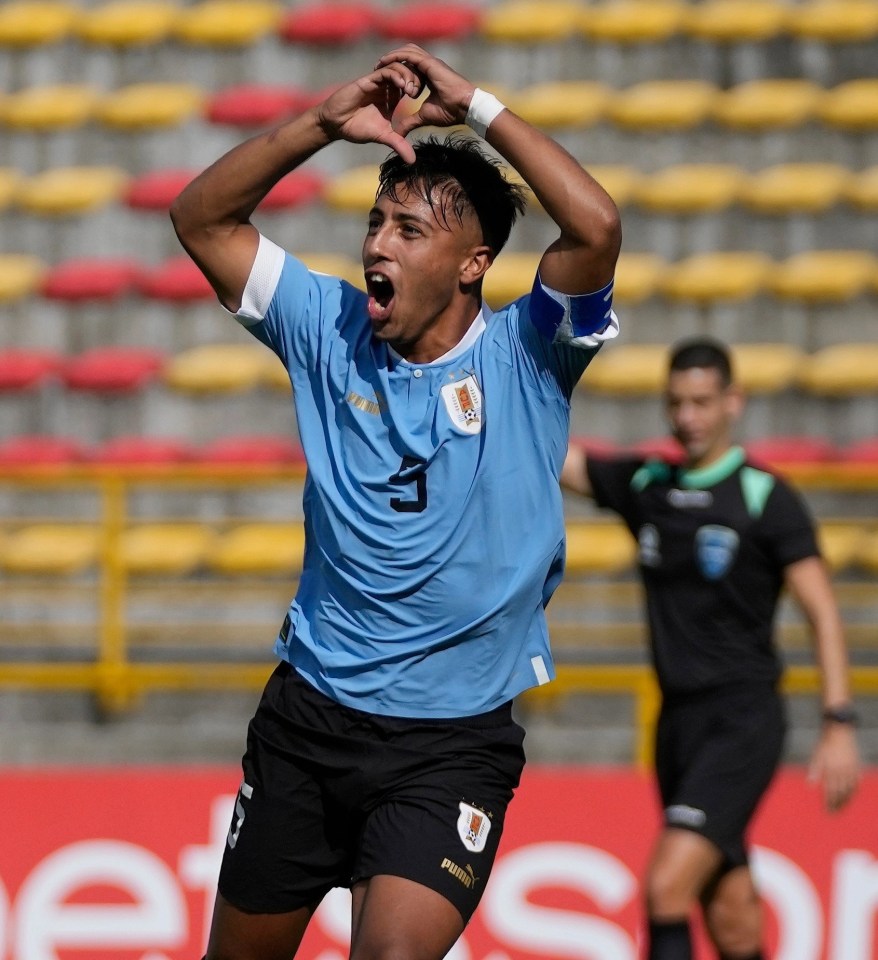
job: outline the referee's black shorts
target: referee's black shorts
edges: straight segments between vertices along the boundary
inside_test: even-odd
[[[280,913],[315,904],[332,888],[382,874],[405,877],[437,891],[456,906],[466,923],[484,892],[503,828],[505,812],[524,766],[523,730],[512,718],[510,703],[483,715],[450,720],[385,718],[340,705],[315,689],[285,662],[280,664],[270,679],[249,729],[241,784],[220,870],[219,891],[228,902],[248,913]]]
[[[746,829],[780,762],[786,728],[784,704],[777,690],[771,685],[732,685],[685,697],[666,698],[662,706],[656,734],[656,771],[666,826],[693,830],[714,843],[724,855],[726,870],[748,863]]]

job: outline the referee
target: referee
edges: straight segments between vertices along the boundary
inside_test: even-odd
[[[781,590],[788,587],[811,626],[821,678],[824,726],[809,767],[812,778],[821,782],[828,810],[837,810],[849,800],[858,782],[858,757],[848,683],[847,654],[838,610],[816,542],[814,525],[798,495],[778,476],[749,462],[743,449],[733,444],[730,433],[743,407],[743,396],[733,381],[728,349],[717,341],[701,338],[683,341],[672,350],[665,395],[667,419],[684,455],[681,465],[655,458],[596,458],[571,445],[562,475],[563,485],[620,514],[639,544],[639,569],[645,588],[652,657],[662,695],[654,761],[665,818],[645,877],[649,960],[692,960],[689,919],[696,904],[701,906],[707,930],[721,960],[762,960],[762,909],[748,864],[745,830],[781,759],[786,723],[778,688],[782,667],[773,639],[773,621]]]

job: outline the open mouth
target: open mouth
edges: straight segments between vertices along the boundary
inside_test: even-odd
[[[392,282],[383,274],[371,271],[365,275],[368,298],[368,313],[371,320],[376,321],[382,321],[387,319],[390,313],[395,293]]]

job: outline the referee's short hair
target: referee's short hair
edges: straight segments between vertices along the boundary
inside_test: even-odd
[[[726,389],[731,383],[733,378],[730,352],[727,346],[720,341],[709,337],[692,337],[679,342],[672,347],[669,364],[669,371],[676,372],[696,368],[714,369],[718,372],[722,387]]]
[[[416,158],[413,164],[407,164],[395,153],[390,154],[380,166],[377,196],[386,195],[399,203],[400,195],[412,192],[423,197],[432,207],[436,216],[447,224],[451,214],[460,222],[467,208],[474,212],[481,226],[484,242],[496,255],[505,246],[516,218],[525,211],[526,201],[523,188],[507,180],[502,171],[500,161],[485,154],[475,139],[466,135],[453,134],[443,139],[429,136],[413,144]]]

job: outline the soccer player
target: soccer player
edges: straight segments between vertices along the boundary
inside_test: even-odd
[[[510,715],[514,695],[553,676],[544,609],[564,569],[563,503],[558,480],[566,449],[571,391],[602,341],[618,333],[610,295],[620,240],[618,212],[609,197],[567,152],[445,64],[413,44],[383,55],[375,68],[300,116],[231,150],[190,184],[173,205],[172,220],[182,243],[239,323],[275,351],[289,371],[308,472],[304,492],[306,547],[302,579],[274,648],[281,659],[250,725],[242,779],[223,861],[207,957],[211,960],[290,960],[320,899],[334,886],[352,889],[352,960],[440,960],[457,940],[483,893],[523,761],[523,732]],[[334,277],[317,274],[257,232],[249,216],[277,180],[337,140],[384,144],[394,151],[383,165],[362,248],[366,293]],[[406,140],[418,126],[446,127],[466,123],[524,178],[559,229],[558,239],[544,252],[532,292],[493,314],[481,301],[482,281],[523,207],[521,194],[472,138]],[[405,98],[427,97],[415,111]]]
[[[655,750],[656,772],[665,821],[654,848],[644,885],[649,927],[648,960],[692,960],[689,917],[700,903],[708,932],[721,960],[761,960],[762,910],[748,865],[745,830],[780,761],[785,729],[784,710],[777,688],[782,668],[771,632],[781,588],[788,588],[811,625],[822,682],[823,728],[811,762],[811,776],[821,782],[829,810],[837,810],[849,799],[858,781],[858,758],[848,684],[847,656],[838,609],[815,539],[814,525],[800,499],[784,481],[763,467],[749,462],[743,449],[732,442],[732,429],[743,407],[743,396],[733,381],[729,353],[723,344],[706,338],[681,342],[671,353],[665,400],[668,423],[684,454],[681,465],[657,458],[599,458],[572,444],[562,472],[562,484],[619,513],[639,544],[639,566],[645,590],[652,657],[662,695]]]

